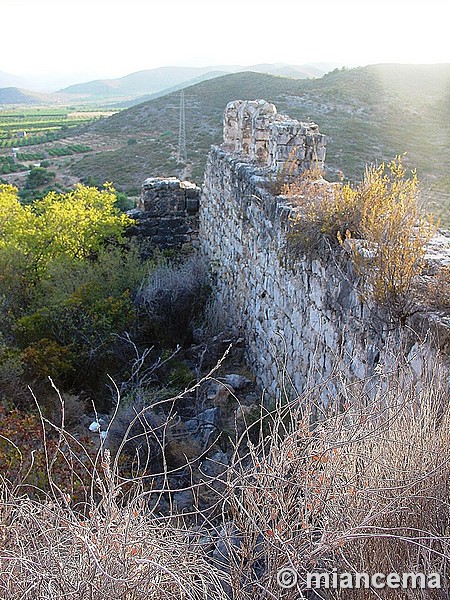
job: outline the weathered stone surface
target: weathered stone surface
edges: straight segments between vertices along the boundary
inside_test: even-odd
[[[195,244],[198,238],[198,215],[200,192],[200,188],[193,183],[175,178],[161,178],[156,177],[146,179],[143,184],[141,193],[138,203],[137,209],[129,212],[130,216],[136,220],[137,224],[128,231],[129,235],[145,236],[152,246],[162,248],[180,248],[187,243]]]
[[[374,378],[377,373],[377,365],[388,359],[391,348],[412,358],[411,368],[418,373],[427,362],[447,362],[442,352],[450,348],[450,323],[430,314],[417,315],[407,323],[405,328],[395,327],[377,307],[362,301],[358,293],[358,281],[345,248],[325,249],[316,257],[298,256],[294,264],[286,265],[286,234],[295,209],[285,198],[272,196],[261,183],[270,169],[284,165],[291,148],[295,148],[296,170],[322,163],[325,153],[325,140],[314,123],[301,123],[269,110],[266,124],[270,129],[267,164],[261,164],[252,145],[265,138],[261,130],[249,134],[248,115],[255,114],[261,104],[237,101],[228,105],[224,118],[225,146],[212,148],[206,169],[200,211],[200,239],[203,252],[209,259],[216,273],[216,295],[235,330],[246,338],[249,368],[256,374],[258,383],[274,396],[281,394],[282,382],[289,393],[300,393],[308,386],[326,384],[320,393],[323,403],[335,397],[337,388],[332,379],[336,369],[354,379]],[[427,257],[444,265],[450,259],[449,238],[442,234],[440,239],[432,240]],[[417,347],[413,358],[408,354],[418,339],[427,341]],[[243,136],[248,140],[249,148],[244,149]]]
[[[227,105],[224,115],[224,148],[230,152],[237,153],[268,168],[272,171],[288,170],[290,175],[296,175],[305,169],[316,166],[322,167],[325,159],[326,141],[325,136],[319,133],[318,125],[311,122],[300,122],[285,115],[277,114],[277,110],[274,105],[264,100],[245,101],[237,100]]]

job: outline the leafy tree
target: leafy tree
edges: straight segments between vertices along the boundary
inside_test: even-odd
[[[132,293],[142,278],[144,269],[138,253],[122,248],[120,244],[125,227],[133,222],[116,207],[115,191],[108,185],[102,190],[79,185],[74,191],[64,194],[52,192],[28,205],[21,204],[16,189],[10,185],[0,185],[0,314],[3,344],[0,354],[0,389],[5,384],[10,391],[11,386],[2,375],[2,367],[9,365],[12,356],[23,365],[29,378],[52,376],[57,379],[73,380],[74,373],[81,372],[86,376],[86,364],[97,370],[100,358],[107,357],[112,353],[117,334],[132,326],[135,317]]]
[[[133,222],[115,207],[116,197],[111,185],[105,184],[105,188],[101,190],[80,185],[73,191],[65,194],[50,192],[46,197],[27,206],[21,205],[17,193],[17,189],[9,185],[0,185],[0,251],[5,248],[14,249],[23,255],[27,262],[31,262],[36,272],[40,275],[44,273],[50,261],[63,255],[75,259],[82,259],[97,253],[104,245],[106,239],[121,240],[124,228]]]

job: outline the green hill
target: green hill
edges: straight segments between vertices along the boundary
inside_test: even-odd
[[[333,71],[319,79],[295,79],[251,72],[234,73],[185,88],[188,165],[183,174],[200,183],[210,143],[220,143],[222,135],[222,113],[230,100],[263,98],[276,104],[279,111],[301,120],[313,119],[328,137],[327,163],[328,177],[334,179],[341,170],[348,179],[360,179],[367,163],[389,160],[398,154],[406,153],[406,163],[417,170],[424,188],[440,206],[436,210],[450,223],[450,65],[396,65],[388,64]],[[100,180],[112,180],[119,189],[139,188],[142,180],[151,175],[181,175],[176,159],[179,115],[179,92],[174,92],[127,109],[91,126],[90,131],[115,141],[121,146],[118,150],[103,152],[82,159],[73,168],[75,174],[85,178],[89,176]]]

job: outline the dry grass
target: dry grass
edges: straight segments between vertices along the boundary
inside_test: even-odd
[[[449,523],[449,413],[444,410],[446,395],[438,386],[439,376],[418,391],[407,369],[398,380],[392,370],[381,376],[378,396],[370,401],[362,397],[360,389],[346,385],[347,409],[316,421],[314,402],[299,407],[296,401],[276,411],[271,434],[259,447],[251,447],[245,459],[233,462],[227,503],[233,525],[232,574],[235,588],[240,583],[238,598],[281,597],[276,575],[281,567],[291,566],[299,574],[298,587],[284,593],[283,598],[298,598],[306,589],[306,573],[330,571],[335,567],[341,572],[406,572],[441,573],[444,583],[448,575],[450,552]],[[374,590],[348,591],[325,595],[324,590],[314,598],[377,598]],[[448,593],[447,589],[424,596],[420,590],[409,590],[405,598],[443,598]],[[399,590],[391,590],[385,597],[399,598]]]
[[[442,376],[437,372],[418,388],[407,366],[379,369],[377,394],[368,399],[359,386],[343,381],[341,391],[347,399],[341,411],[329,407],[318,420],[313,392],[276,407],[275,411],[261,415],[261,430],[270,432],[254,445],[254,426],[237,440],[224,485],[217,486],[216,511],[191,515],[189,523],[174,512],[164,517],[153,508],[155,495],[166,493],[170,479],[168,473],[160,490],[148,486],[143,479],[124,481],[107,451],[101,449],[92,466],[92,488],[85,505],[74,506],[65,491],[52,487],[50,493],[38,500],[31,499],[24,488],[3,481],[0,509],[0,597],[7,599],[93,599],[184,598],[188,599],[345,598],[447,598],[450,590],[396,590],[320,591],[312,597],[305,589],[306,574],[312,571],[369,572],[439,572],[447,587],[450,552],[449,525],[450,422]],[[277,570],[288,565],[296,569],[299,576],[297,588],[282,591],[277,582]]]

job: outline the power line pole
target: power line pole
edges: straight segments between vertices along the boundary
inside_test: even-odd
[[[178,147],[177,164],[185,164],[187,160],[186,139],[185,111],[185,103],[184,90],[181,90],[180,95],[180,104],[179,127],[179,140]]]

